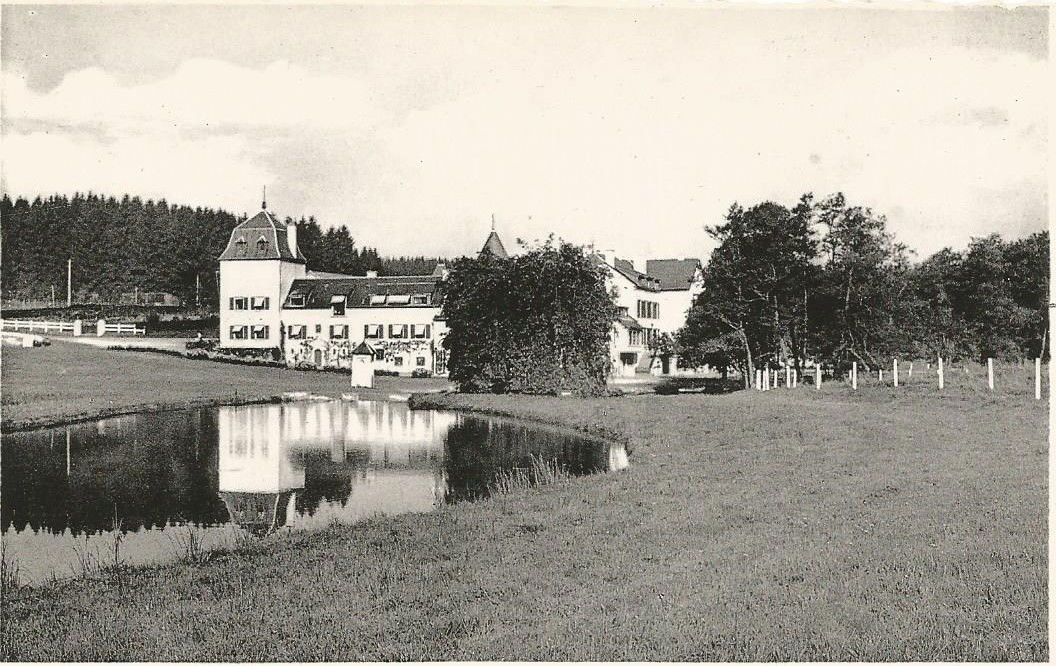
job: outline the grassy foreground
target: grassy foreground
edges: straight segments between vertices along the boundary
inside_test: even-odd
[[[3,599],[2,656],[19,660],[693,660],[967,660],[1012,661],[1047,660],[1047,408],[1022,396],[941,395],[877,389],[853,394],[838,385],[820,391],[807,390],[593,399],[453,395],[428,397],[428,404],[535,418],[626,438],[632,448],[631,469],[451,506],[432,514],[406,515],[318,532],[277,536],[261,547],[225,554],[197,566],[179,565],[20,591]]]
[[[192,360],[162,354],[106,350],[72,342],[58,341],[50,347],[27,349],[11,346],[3,346],[0,379],[2,383],[2,428],[5,432],[53,424],[154,409],[181,407],[193,404],[228,404],[259,401],[290,391],[305,391],[334,396],[350,391],[348,375]],[[377,377],[374,390],[355,389],[362,396],[383,397],[392,392],[418,391],[447,386],[446,380]]]

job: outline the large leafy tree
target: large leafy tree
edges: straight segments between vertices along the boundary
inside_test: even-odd
[[[480,392],[554,393],[565,390],[584,395],[602,394],[610,366],[608,345],[617,310],[606,288],[606,275],[577,246],[549,241],[513,258],[499,258],[487,252],[476,258],[465,258],[455,261],[446,280],[442,283],[443,313],[449,329],[443,343],[450,353],[449,362],[450,377],[463,391]]]
[[[745,210],[737,204],[731,207],[723,224],[707,228],[707,232],[719,243],[704,271],[704,290],[697,298],[678,337],[683,364],[707,364],[720,367],[735,366],[749,382],[756,366],[802,356],[807,339],[809,293],[817,269],[812,263],[818,245],[812,230],[812,199],[808,194],[793,210],[769,201]]]

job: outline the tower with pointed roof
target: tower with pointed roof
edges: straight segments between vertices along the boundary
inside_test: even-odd
[[[226,248],[220,257],[220,346],[227,348],[264,349],[282,348],[283,344],[281,317],[281,305],[293,281],[306,276],[306,259],[297,246],[296,224],[284,225],[268,210],[264,199],[261,211],[234,228]]]
[[[495,218],[493,213],[491,220],[491,230],[489,235],[479,254],[481,255],[488,253],[497,258],[508,259],[508,255],[501,240],[498,235],[495,229]]]

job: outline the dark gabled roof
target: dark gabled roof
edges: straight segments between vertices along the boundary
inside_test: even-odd
[[[618,315],[617,321],[626,328],[630,330],[642,330],[643,328],[639,322],[634,318],[625,314]]]
[[[633,264],[629,261],[620,259],[615,259],[613,268],[619,273],[634,283],[640,289],[651,291],[660,291],[660,281],[646,274],[640,273],[633,268]]]
[[[699,259],[688,258],[690,259],[670,259],[650,260],[646,262],[647,273],[652,277],[658,278],[660,282],[660,289],[664,291],[679,290],[689,290],[700,264]]]
[[[345,296],[346,307],[351,308],[373,307],[380,308],[439,307],[437,288],[441,278],[430,275],[422,276],[348,277],[333,279],[299,279],[294,281],[285,300],[283,307],[293,309],[329,309],[334,296]],[[426,305],[411,303],[387,303],[370,305],[371,296],[390,295],[420,295],[427,294],[431,296],[431,303]],[[290,297],[296,294],[304,294],[305,306],[290,307]]]
[[[359,345],[352,350],[352,355],[363,355],[376,356],[376,350],[372,346],[368,344],[363,340]]]
[[[243,260],[280,259],[303,263],[307,261],[299,249],[295,257],[289,248],[286,226],[281,223],[269,211],[263,210],[234,228],[226,248],[219,259],[224,260]]]
[[[498,258],[508,258],[508,255],[500,238],[494,230],[492,230],[489,235],[480,253],[480,254],[489,253]]]

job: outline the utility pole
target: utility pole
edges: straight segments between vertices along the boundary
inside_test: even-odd
[[[67,307],[70,307],[72,304],[72,257],[68,261],[68,269],[67,292]]]

